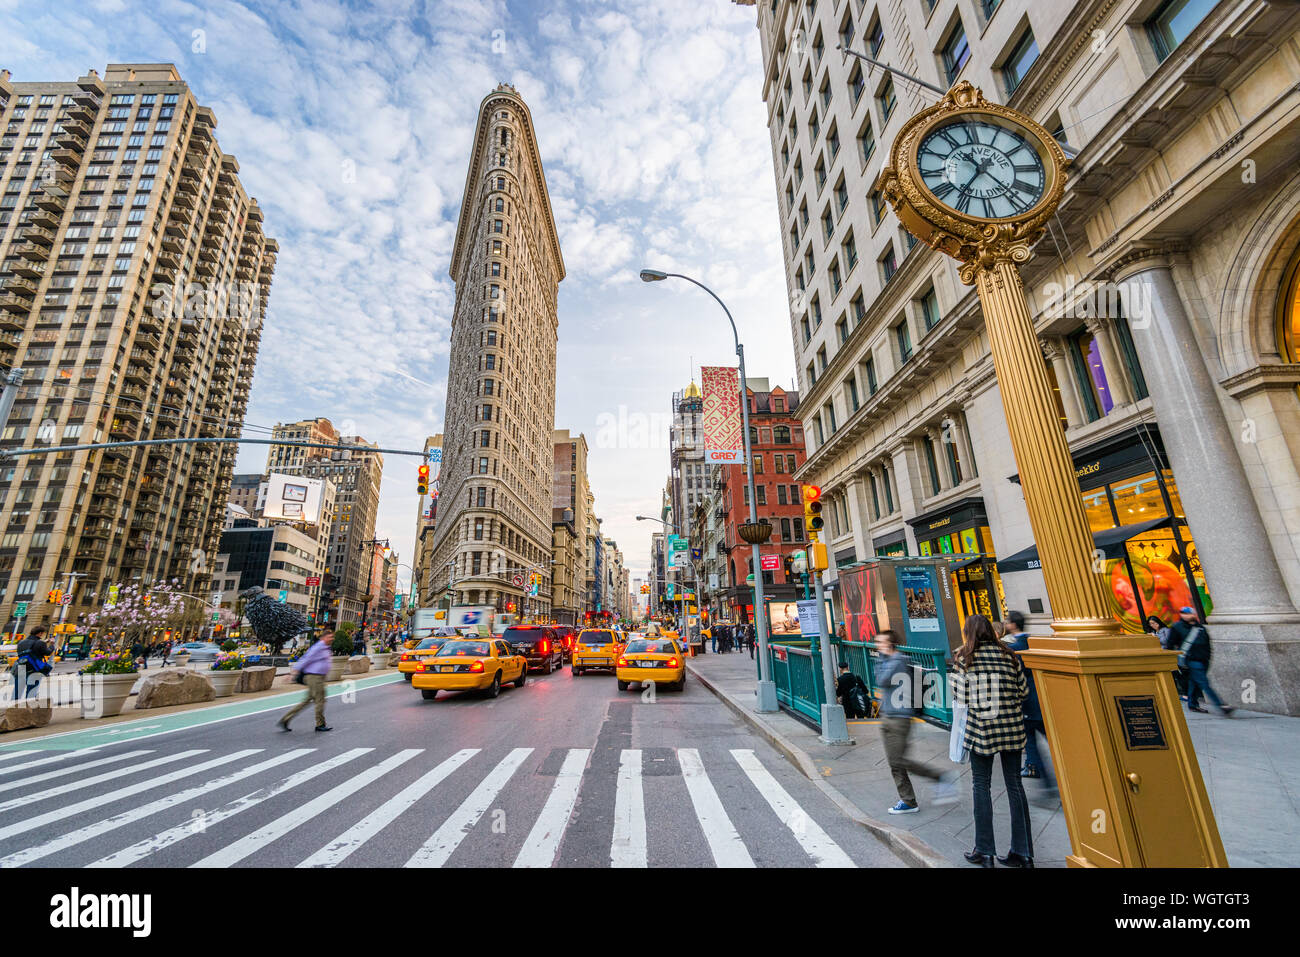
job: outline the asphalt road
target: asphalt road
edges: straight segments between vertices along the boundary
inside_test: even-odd
[[[403,681],[372,679],[352,691],[335,684],[326,715],[334,731],[315,734],[310,706],[286,735],[274,726],[284,701],[258,701],[277,710],[243,715],[236,704],[212,712],[214,720],[186,727],[162,717],[116,726],[110,743],[106,733],[45,739],[42,751],[0,748],[0,868],[20,866],[382,866],[747,867],[902,866],[890,850],[842,815],[818,789],[703,688],[689,679],[685,693],[618,692],[613,677],[594,673],[575,679],[567,669],[549,676],[533,675],[522,689],[506,688],[496,700],[465,693],[426,701]]]

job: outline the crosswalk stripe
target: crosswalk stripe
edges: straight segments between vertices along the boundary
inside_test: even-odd
[[[259,804],[372,751],[372,748],[355,748],[296,773],[274,784],[243,796],[206,815],[204,821],[205,828],[210,827],[242,811]],[[122,868],[200,832],[189,821],[144,839],[85,866],[94,868]]]
[[[32,807],[47,799],[56,797],[106,781],[137,773],[155,767],[206,753],[206,749],[196,749],[160,757],[150,761],[97,775],[71,783],[58,786],[8,801],[0,804],[0,813],[19,807]]]
[[[305,823],[393,769],[421,753],[423,749],[405,749],[378,764],[363,771],[354,777],[227,846],[190,865],[190,867],[229,867]]]
[[[433,789],[481,749],[463,749],[444,761],[388,800],[329,844],[300,863],[296,867],[332,867],[338,865],[399,815],[405,812],[421,797]]]
[[[44,840],[39,844],[0,858],[0,868],[24,865],[43,858],[72,846],[89,841],[132,822],[164,811],[304,755],[311,753],[313,749],[304,748],[285,753],[226,775],[95,822],[58,837]]]
[[[616,867],[644,868],[648,865],[644,797],[642,785],[642,751],[638,749],[624,749],[621,754],[615,801],[613,840],[611,846],[611,866]]]
[[[731,754],[774,812],[787,826],[818,867],[830,867],[851,868],[857,865],[801,807],[762,764],[751,749],[732,749]]]
[[[718,867],[755,867],[754,863],[729,818],[705,770],[697,749],[678,749],[678,755],[687,789],[695,808],[697,817]]]
[[[556,777],[554,786],[539,816],[514,863],[514,867],[549,867],[553,865],[561,840],[570,818],[578,795],[586,763],[591,753],[591,749],[570,749]]]
[[[60,777],[77,774],[89,769],[153,753],[147,750],[125,752],[76,765],[62,768],[28,777],[0,784],[0,793],[17,789]],[[21,766],[28,767],[42,762],[32,762],[32,765]],[[3,773],[21,768],[11,768]]]
[[[13,824],[0,828],[0,840],[42,827],[53,822],[74,819],[80,812],[93,810],[99,814],[109,804],[155,788],[161,787],[186,777],[249,755],[259,753],[261,749],[250,749],[214,759],[157,777],[150,777],[145,780],[102,795],[96,795],[73,805],[63,805],[47,813],[26,818]],[[208,753],[200,750],[181,753],[166,760],[179,760],[192,755]],[[163,758],[136,767],[137,771],[165,763]]]
[[[511,751],[488,775],[460,806],[406,863],[405,867],[438,867],[444,864],[505,785],[518,767],[532,752],[533,748],[516,748]]]
[[[6,775],[19,771],[43,765],[56,763],[70,758],[81,757],[98,752],[96,748],[55,752],[29,751],[17,751],[0,755],[0,762],[16,758],[34,755],[43,755],[40,759],[0,768],[0,775]]]

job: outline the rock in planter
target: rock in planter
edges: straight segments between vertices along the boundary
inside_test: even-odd
[[[20,701],[16,701],[0,711],[0,732],[20,730],[47,726],[51,719],[52,710],[49,698],[30,698]]]
[[[267,690],[271,688],[275,677],[276,668],[268,666],[247,666],[240,671],[240,679],[235,689],[237,693],[246,693]]]
[[[369,658],[364,656],[355,656],[348,659],[344,673],[348,675],[359,674],[365,673],[369,671],[371,663]]]
[[[139,710],[214,700],[216,692],[205,672],[167,670],[146,675],[141,682],[135,707]]]

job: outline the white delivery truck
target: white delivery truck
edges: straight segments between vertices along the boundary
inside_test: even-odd
[[[410,619],[411,639],[412,646],[421,640],[435,634],[436,630],[447,627],[447,613],[445,609],[421,608],[414,610]]]

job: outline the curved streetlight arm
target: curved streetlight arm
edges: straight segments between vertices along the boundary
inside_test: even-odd
[[[673,273],[666,273],[666,277],[681,278],[696,285],[707,292],[721,307],[729,320],[733,333],[733,338],[738,356],[743,355],[743,348],[740,342],[736,325],[732,316],[724,302],[706,285],[686,275]],[[742,380],[742,389],[744,384]]]

